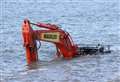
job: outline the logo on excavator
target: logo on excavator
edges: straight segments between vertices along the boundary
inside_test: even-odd
[[[59,42],[60,38],[60,36],[59,32],[51,32],[47,33],[42,33],[42,35],[41,39],[43,40],[55,42]]]

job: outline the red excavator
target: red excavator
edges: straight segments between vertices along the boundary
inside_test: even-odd
[[[106,47],[102,46],[104,45],[98,44],[94,46],[84,45],[85,46],[79,45],[81,46],[74,44],[74,43],[71,37],[68,32],[65,31],[60,28],[56,25],[52,24],[38,23],[32,23],[27,19],[25,19],[22,26],[22,31],[24,46],[26,50],[26,55],[27,63],[29,64],[33,62],[38,61],[38,52],[37,41],[43,41],[50,42],[54,44],[55,44],[57,52],[56,54],[59,56],[63,56],[66,59],[70,59],[76,56],[80,55],[93,54],[111,52],[109,48],[110,48],[109,44],[107,49],[104,48]],[[44,28],[46,30],[35,30],[30,26],[33,26],[34,25],[40,28]]]

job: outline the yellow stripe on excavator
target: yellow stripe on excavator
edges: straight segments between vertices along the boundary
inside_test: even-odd
[[[60,33],[58,32],[51,32],[47,33],[42,33],[41,36],[42,41],[43,40],[55,42],[59,42],[60,40]]]

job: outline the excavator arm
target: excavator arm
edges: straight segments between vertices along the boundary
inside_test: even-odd
[[[43,41],[50,42],[54,44],[55,44],[57,52],[57,55],[61,55],[66,59],[70,59],[75,56],[78,52],[77,51],[77,45],[74,44],[72,39],[69,34],[69,33],[66,32],[59,28],[58,26],[50,24],[39,23],[35,24],[30,22],[30,21],[26,19],[27,20],[24,20],[22,27],[22,32],[23,36],[24,46],[26,49],[26,54],[27,62],[30,63],[34,61],[38,61],[38,56],[37,45],[36,41],[38,40],[39,41]],[[31,26],[31,24],[36,26],[40,28],[45,28],[45,30],[33,30]]]

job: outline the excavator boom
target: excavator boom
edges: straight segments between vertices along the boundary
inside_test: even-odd
[[[24,20],[22,28],[23,39],[24,41],[24,45],[26,49],[26,52],[27,62],[30,63],[34,61],[37,61],[38,59],[37,45],[36,40],[41,41],[39,40],[49,42],[54,43],[57,49],[57,54],[60,55],[64,55],[62,56],[66,59],[70,59],[76,55],[77,53],[77,46],[75,45],[74,44],[69,34],[69,33],[66,32],[61,29],[55,25],[50,24],[38,23],[39,24],[30,23],[30,21],[26,19],[27,20]],[[32,25],[30,24],[35,25],[41,28],[45,28],[48,30],[33,30],[31,26]]]

